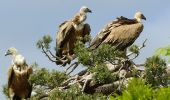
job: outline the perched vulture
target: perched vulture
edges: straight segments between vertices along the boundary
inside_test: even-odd
[[[9,96],[11,100],[18,100],[30,98],[32,90],[32,86],[30,82],[28,81],[29,77],[32,72],[32,68],[27,66],[25,58],[22,55],[18,54],[17,50],[16,49],[12,47],[13,48],[9,48],[6,54],[7,55],[12,55],[12,64],[11,64],[9,69],[8,72],[8,84]]]
[[[82,7],[81,7],[80,11],[70,20],[63,22],[59,27],[59,31],[57,32],[56,41],[56,46],[58,49],[57,53],[56,54],[57,56],[62,58],[65,55],[70,55],[74,54],[73,50],[75,46],[75,44],[78,39],[78,38],[82,38],[86,36],[84,35],[89,35],[91,30],[90,27],[90,25],[86,23],[84,23],[87,17],[87,13],[91,13],[91,10],[88,8],[84,6]],[[82,42],[87,42],[85,41],[84,41]]]
[[[142,31],[144,26],[143,25],[141,21],[142,21],[142,19],[146,20],[145,16],[140,12],[136,12],[138,13],[135,13],[134,19],[129,19],[122,16],[117,18],[117,19],[106,25],[106,27],[97,34],[97,35],[92,41],[90,45],[91,50],[92,49],[96,49],[99,46],[103,44],[109,44],[116,47],[117,50],[121,50],[122,51],[127,50],[125,49],[134,43],[134,42],[138,37]]]

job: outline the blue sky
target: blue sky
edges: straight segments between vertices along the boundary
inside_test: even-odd
[[[40,66],[45,67],[51,69],[58,69],[63,70],[58,67],[53,63],[48,60],[35,46],[37,40],[41,38],[44,34],[50,34],[55,41],[56,33],[58,29],[58,25],[64,21],[70,19],[77,12],[78,12],[80,7],[84,5],[88,6],[94,13],[88,15],[87,22],[91,25],[92,33],[93,38],[101,28],[109,22],[113,20],[118,16],[122,15],[129,18],[133,18],[135,11],[141,11],[145,15],[147,19],[144,23],[144,30],[139,37],[135,43],[140,45],[146,38],[148,39],[146,48],[142,49],[141,54],[136,61],[140,63],[144,62],[146,57],[153,55],[153,52],[158,48],[170,44],[170,28],[167,26],[170,26],[170,15],[169,11],[170,7],[170,1],[166,0],[105,0],[101,1],[97,0],[86,0],[82,1],[78,0],[74,2],[73,0],[38,0],[0,0],[0,60],[0,99],[5,100],[5,97],[1,94],[3,84],[7,83],[7,69],[11,62],[11,57],[5,57],[4,55],[7,49],[12,46],[16,47],[22,55],[24,55],[27,60],[28,64],[33,64],[31,63],[37,62]],[[55,43],[54,41],[51,45],[54,47]]]

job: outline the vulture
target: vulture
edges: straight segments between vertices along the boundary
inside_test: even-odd
[[[134,16],[134,19],[129,19],[125,17],[122,16],[117,18],[117,19],[106,25],[97,35],[92,41],[90,44],[90,48],[93,50],[97,48],[99,46],[103,44],[109,44],[113,46],[118,50],[123,51],[125,51],[127,47],[131,46],[134,42],[139,36],[141,32],[142,32],[144,27],[142,23],[142,19],[146,20],[146,17],[140,12],[136,12]]]
[[[58,49],[57,54],[56,52],[56,56],[61,57],[59,58],[63,58],[65,55],[70,56],[74,54],[74,51],[73,50],[78,39],[82,38],[82,42],[86,43],[85,42],[87,41],[83,40],[83,39],[85,36],[90,34],[91,30],[90,25],[86,23],[84,23],[87,18],[87,13],[91,13],[92,11],[88,8],[86,6],[82,6],[84,7],[81,7],[79,12],[72,18],[69,20],[62,23],[59,27],[59,31],[57,32],[56,41],[56,46]]]
[[[9,69],[8,72],[8,87],[10,100],[19,100],[26,99],[31,97],[32,87],[31,83],[28,80],[31,73],[33,72],[32,67],[28,67],[28,64],[27,66],[26,61],[24,57],[20,54],[19,55],[16,48],[12,47],[11,48],[10,47],[5,55],[8,56],[6,55],[11,55],[12,57],[12,64],[11,64]]]

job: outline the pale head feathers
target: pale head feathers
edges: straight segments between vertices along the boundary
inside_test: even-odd
[[[83,5],[80,9],[80,13],[91,13],[92,12],[88,7],[84,6]]]
[[[146,17],[142,14],[143,13],[139,11],[135,13],[134,18],[139,22],[141,22],[142,19],[146,20]]]
[[[74,28],[77,30],[81,30],[84,26],[83,22],[85,21],[87,17],[87,13],[91,13],[92,12],[88,7],[84,6],[83,5],[80,9],[79,13],[75,14],[77,15],[73,17],[75,18],[72,19]]]
[[[16,66],[21,66],[25,64],[26,64],[25,58],[20,54],[18,54],[18,52],[16,48],[12,47],[8,49],[5,55],[5,56],[10,55],[12,56],[12,64]]]
[[[13,55],[11,56],[17,55],[18,52],[16,48],[12,47],[10,47],[7,51],[5,55],[5,56],[9,55]]]

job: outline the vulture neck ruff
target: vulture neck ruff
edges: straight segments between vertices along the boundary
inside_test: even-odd
[[[81,23],[77,25],[78,24],[73,23],[73,25],[76,31],[77,30],[78,31],[83,29],[84,27],[84,23]]]
[[[23,71],[21,70],[25,69],[26,65],[25,67],[26,63],[25,59],[22,55],[18,54],[19,55],[15,55],[12,60],[12,64],[15,68],[16,69],[19,71]]]
[[[142,21],[142,19],[137,17],[137,18],[134,19],[139,23],[143,22]]]
[[[77,30],[78,31],[83,29],[84,27],[84,21],[86,20],[87,16],[85,12],[81,12],[77,15],[78,17],[77,16],[78,20],[77,19],[78,22],[73,21],[75,20],[71,21],[73,22],[73,25],[76,31]]]
[[[25,66],[24,68],[22,67],[18,68],[18,66],[14,65],[13,64],[13,69],[15,72],[15,73],[19,74],[23,74],[25,71]]]
[[[84,21],[85,21],[87,17],[87,13],[83,11],[80,11],[80,12],[76,14],[76,15],[73,19],[72,21],[73,23],[74,28],[79,31],[79,30],[83,29],[84,25]]]

